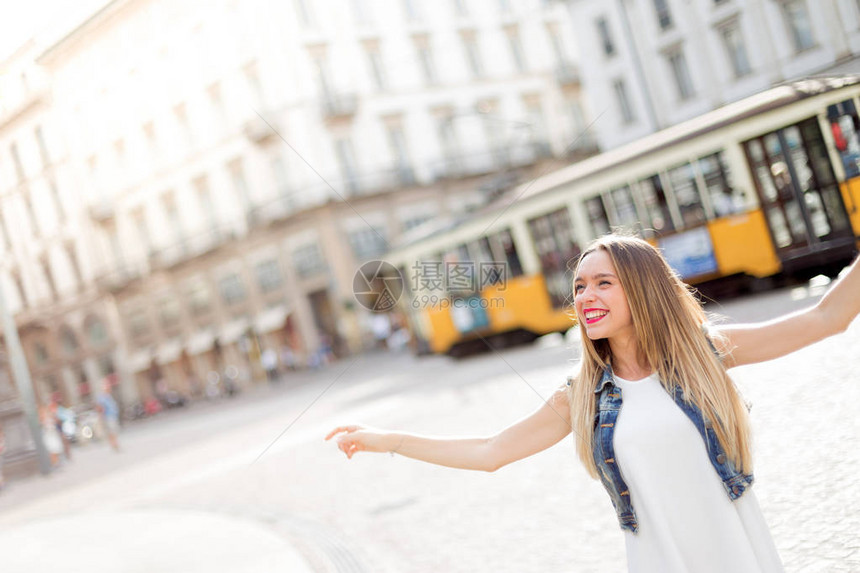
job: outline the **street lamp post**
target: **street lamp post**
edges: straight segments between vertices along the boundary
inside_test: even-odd
[[[17,388],[22,400],[23,406],[35,446],[40,471],[43,475],[51,472],[51,466],[49,456],[44,444],[41,427],[39,422],[32,382],[21,345],[16,325],[6,306],[2,288],[0,288],[0,315],[2,315],[3,327],[9,361]]]

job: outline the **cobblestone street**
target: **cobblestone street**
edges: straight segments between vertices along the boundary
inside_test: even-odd
[[[0,496],[0,531],[6,532],[56,516],[75,516],[82,525],[108,512],[185,511],[260,524],[295,547],[316,571],[540,573],[625,570],[624,541],[606,492],[581,469],[570,438],[543,453],[490,474],[452,470],[388,455],[359,454],[349,461],[323,437],[332,426],[352,422],[422,433],[480,435],[495,431],[536,409],[572,369],[572,342],[548,336],[535,345],[458,361],[437,357],[417,359],[407,355],[378,355],[343,361],[313,375],[307,373],[229,404],[194,409],[130,427],[122,436],[124,452],[116,456],[101,443],[79,451],[74,462],[55,476],[16,483]],[[860,511],[850,501],[860,482],[858,405],[860,401],[860,321],[855,321],[848,332],[780,360],[732,371],[751,403],[756,455],[756,493],[788,571],[860,571]],[[738,321],[760,320],[813,302],[818,291],[804,287],[740,299],[713,310]],[[188,542],[187,552],[207,552],[206,543]],[[255,462],[262,451],[283,432],[283,436]]]

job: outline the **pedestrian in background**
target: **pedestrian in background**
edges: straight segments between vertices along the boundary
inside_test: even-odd
[[[120,448],[118,440],[119,426],[119,408],[111,393],[111,385],[109,381],[105,379],[101,390],[98,394],[96,400],[96,404],[109,444],[114,451],[119,452]]]
[[[389,452],[448,467],[492,471],[541,451],[573,432],[579,457],[591,476],[601,480],[610,497],[624,535],[630,572],[782,572],[782,564],[751,487],[753,483],[749,411],[725,369],[775,359],[845,330],[860,311],[860,264],[856,260],[847,272],[814,307],[760,324],[710,326],[699,302],[654,247],[640,239],[610,235],[594,241],[578,259],[573,286],[575,312],[584,346],[578,372],[558,388],[543,407],[491,437],[432,437],[352,425],[336,427],[324,439],[336,438],[338,448],[350,458],[358,451]]]
[[[40,409],[40,418],[43,443],[49,455],[51,467],[56,469],[60,464],[60,455],[63,451],[62,439],[60,433],[57,428],[57,419],[55,414],[50,405],[43,405]]]

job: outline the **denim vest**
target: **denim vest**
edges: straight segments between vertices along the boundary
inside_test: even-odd
[[[636,533],[638,529],[638,523],[628,489],[615,458],[613,439],[615,426],[622,404],[621,389],[615,385],[611,367],[607,366],[595,391],[598,409],[594,424],[594,431],[592,445],[592,455],[599,472],[600,478],[614,505],[621,528]],[[700,409],[694,404],[685,402],[683,392],[676,384],[673,395],[674,401],[690,419],[704,440],[710,461],[721,480],[730,499],[734,500],[740,497],[747,488],[752,485],[754,478],[752,474],[744,474],[734,467],[718,440],[710,421],[705,420]]]

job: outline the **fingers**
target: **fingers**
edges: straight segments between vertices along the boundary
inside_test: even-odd
[[[343,432],[349,432],[354,431],[354,426],[340,426],[329,432],[329,433],[325,438],[325,440],[328,440],[337,434]]]
[[[354,424],[352,425],[340,426],[332,430],[324,439],[327,440],[339,433],[342,432],[350,433],[360,429],[360,426]]]

